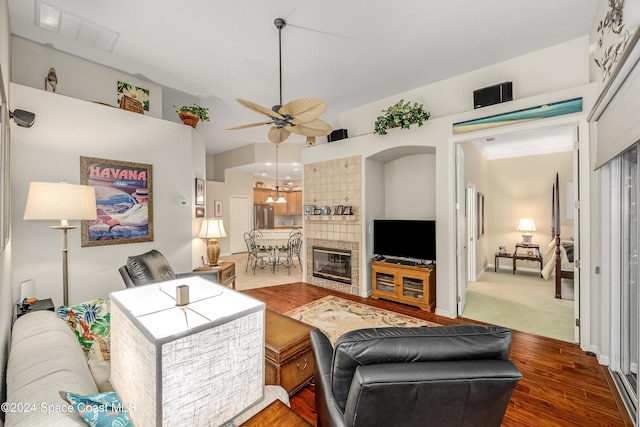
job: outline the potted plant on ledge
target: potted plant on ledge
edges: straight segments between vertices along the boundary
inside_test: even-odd
[[[209,108],[200,106],[194,103],[188,106],[182,106],[178,108],[174,106],[177,110],[176,111],[183,123],[192,127],[195,129],[197,124],[200,119],[204,121],[208,121],[210,120],[208,112]]]
[[[401,99],[397,104],[393,105],[386,110],[383,109],[384,115],[377,117],[375,124],[374,134],[384,135],[387,134],[387,129],[398,127],[406,129],[409,129],[410,125],[416,123],[421,127],[425,121],[429,119],[430,115],[429,111],[425,110],[422,104],[414,103],[412,107],[409,102],[405,103]]]

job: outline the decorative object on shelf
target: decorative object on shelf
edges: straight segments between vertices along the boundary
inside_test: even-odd
[[[344,206],[343,205],[339,205],[335,207],[334,215],[343,215],[344,210]]]
[[[152,179],[152,165],[121,161],[84,157],[80,157],[80,176],[81,183],[96,188],[96,200],[97,220],[91,221],[82,221],[82,247],[144,242],[153,241],[153,202]]]
[[[321,209],[321,215],[329,215],[331,214],[331,210],[330,206],[323,206]]]
[[[264,182],[258,181],[255,184],[255,188],[266,188],[266,186]]]
[[[523,241],[523,245],[525,243],[531,243],[532,237],[531,231],[536,231],[534,220],[530,218],[522,218],[519,222],[517,229],[519,231],[523,231],[526,233],[522,234]]]
[[[49,70],[47,75],[45,79],[45,91],[49,90],[48,89],[47,85],[51,86],[53,92],[55,93],[57,88],[57,82],[58,82],[56,73],[55,68],[51,67]]]
[[[198,206],[204,206],[205,204],[205,182],[203,179],[197,178],[195,180],[195,204]]]
[[[69,220],[96,220],[96,192],[94,188],[87,185],[67,184],[69,183],[30,182],[29,191],[24,216],[24,220],[60,220],[60,226],[50,226],[50,228],[63,230],[62,255],[63,287],[63,304],[68,306],[68,254],[67,231],[78,227],[69,225]]]
[[[127,96],[132,99],[138,101],[142,104],[144,112],[149,110],[150,91],[147,89],[139,88],[131,84],[120,81],[118,81],[117,86],[117,98],[119,105],[123,96]]]
[[[352,206],[344,206],[343,215],[351,215],[353,214],[353,210]]]
[[[195,210],[195,218],[204,218],[205,214],[205,208],[203,207],[196,207]]]
[[[541,119],[578,112],[582,111],[583,103],[581,97],[537,106],[506,113],[459,122],[453,124],[453,134],[457,134],[492,128],[535,119]]]
[[[239,414],[262,399],[264,394],[264,365],[265,303],[199,277],[188,277],[179,279],[130,288],[111,293],[111,381],[125,408],[135,404],[135,410],[128,412],[132,425],[143,426],[198,425],[226,425]],[[188,285],[189,302],[182,300],[178,307],[178,287]]]
[[[220,252],[220,246],[218,245],[217,238],[226,237],[226,232],[224,226],[223,221],[219,219],[204,219],[198,237],[210,239],[209,240],[207,248],[208,266],[213,266],[217,265]]]
[[[129,111],[132,111],[137,113],[144,114],[143,105],[140,101],[134,99],[127,96],[123,96],[120,100],[119,108]]]
[[[314,215],[321,215],[322,210],[320,208],[316,208],[315,210],[314,208]]]
[[[315,210],[315,206],[313,205],[304,205],[304,215],[313,215]]]
[[[282,98],[282,30],[286,25],[286,21],[281,18],[275,18],[274,24],[278,30],[279,46],[279,78],[280,88],[279,104],[274,106],[270,109],[243,99],[236,99],[240,104],[249,109],[268,117],[270,121],[248,124],[230,128],[226,130],[236,130],[265,125],[272,125],[267,135],[270,141],[277,144],[286,140],[292,132],[307,137],[307,146],[315,144],[315,138],[311,143],[310,137],[322,136],[330,134],[332,130],[331,125],[318,118],[326,109],[326,103],[318,98],[302,98],[291,101],[283,105]]]
[[[406,129],[409,129],[411,124],[418,124],[418,126],[422,126],[424,122],[430,118],[430,112],[424,109],[423,105],[416,102],[411,106],[409,102],[405,103],[402,99],[399,102],[382,111],[386,114],[377,117],[375,124],[374,134],[384,135],[387,134],[387,129],[398,127]]]
[[[194,103],[193,104],[179,107],[179,108],[174,105],[174,108],[176,108],[176,112],[185,125],[189,125],[195,129],[197,124],[199,120],[206,121],[210,121],[209,112],[209,107],[202,107]]]

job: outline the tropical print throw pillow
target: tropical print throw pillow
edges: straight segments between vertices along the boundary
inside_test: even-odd
[[[96,336],[106,338],[110,337],[110,300],[98,299],[72,306],[60,306],[57,311],[58,315],[70,325],[84,351],[88,352]]]

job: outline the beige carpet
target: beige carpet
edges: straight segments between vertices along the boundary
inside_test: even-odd
[[[466,303],[462,317],[511,328],[512,329],[574,343],[574,304],[572,300],[556,299],[554,290],[555,284],[554,280],[544,280],[534,273],[529,274],[518,272],[517,278],[505,271],[484,271],[478,277],[476,281],[469,284],[466,296]],[[563,286],[563,295],[570,296],[573,292],[570,282]]]
[[[326,334],[333,345],[341,335],[352,330],[376,327],[407,327],[430,326],[439,326],[438,324],[409,316],[370,306],[334,296],[327,296],[320,299],[287,312],[285,314],[295,319],[316,327]]]

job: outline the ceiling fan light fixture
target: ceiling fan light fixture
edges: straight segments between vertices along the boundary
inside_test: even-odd
[[[328,135],[332,130],[331,125],[318,118],[326,109],[326,103],[318,98],[301,98],[283,104],[282,97],[282,30],[286,25],[286,21],[281,18],[275,18],[274,24],[278,30],[279,64],[279,104],[274,106],[270,109],[243,99],[236,99],[240,104],[249,109],[269,117],[270,121],[255,123],[228,128],[226,130],[238,130],[267,124],[271,126],[268,133],[268,139],[272,142],[277,144],[286,140],[292,132],[305,136],[314,136]]]

